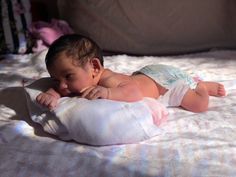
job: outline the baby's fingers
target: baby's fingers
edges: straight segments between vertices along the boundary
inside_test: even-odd
[[[57,105],[57,103],[53,101],[51,101],[48,105],[47,107],[51,110],[53,110]]]
[[[90,93],[95,87],[93,86],[91,87],[89,87],[84,90],[82,90],[84,91],[80,93],[82,93],[81,97],[84,98],[88,98],[88,97]]]
[[[43,104],[44,100],[44,99],[43,95],[39,94],[36,98],[36,100],[39,104]]]
[[[56,104],[55,104],[51,98],[44,95],[40,95],[36,97],[36,101],[40,104],[44,106],[50,108],[48,109],[54,108]]]

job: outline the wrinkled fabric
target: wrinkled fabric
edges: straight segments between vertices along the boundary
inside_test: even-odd
[[[236,51],[231,50],[223,51],[215,51],[181,56],[148,56],[140,57],[123,55],[115,56],[107,56],[104,58],[106,67],[115,71],[129,74],[148,64],[162,63],[182,68],[189,73],[194,76],[198,75],[205,80],[211,80],[220,82],[224,84],[227,92],[227,96],[222,98],[216,97],[211,97],[208,111],[203,113],[194,113],[177,108],[168,108],[168,120],[159,127],[162,133],[159,135],[142,142],[132,144],[105,146],[90,146],[84,145],[71,141],[63,141],[42,131],[42,126],[32,122],[27,111],[25,101],[23,95],[19,96],[19,92],[13,89],[6,91],[7,87],[13,87],[22,86],[23,79],[27,85],[37,78],[49,76],[44,65],[44,55],[25,55],[9,56],[5,59],[0,61],[1,74],[0,81],[0,155],[1,159],[0,168],[0,177],[14,177],[18,176],[29,177],[35,176],[66,177],[73,177],[77,176],[88,177],[127,177],[154,177],[165,176],[170,177],[174,176],[187,177],[236,177],[236,171],[235,167],[236,157],[236,111],[235,107],[236,99]]]
[[[161,134],[161,130],[157,127],[167,120],[168,113],[165,107],[158,100],[150,98],[145,98],[142,100],[135,102],[126,102],[102,99],[90,100],[84,98],[74,97],[63,97],[59,99],[59,103],[56,108],[52,111],[38,104],[35,100],[36,96],[40,93],[40,89],[45,89],[45,85],[48,85],[49,78],[45,78],[37,81],[34,84],[38,87],[30,86],[25,88],[26,92],[27,105],[32,120],[42,125],[43,129],[47,132],[55,135],[64,140],[74,140],[80,143],[83,143],[91,145],[105,145],[124,144],[135,143],[146,140],[157,135]],[[36,83],[41,83],[41,85]]]

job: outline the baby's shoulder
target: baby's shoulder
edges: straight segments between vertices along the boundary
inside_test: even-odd
[[[110,70],[106,70],[101,77],[99,83],[99,85],[107,87],[114,87],[118,85],[122,82],[130,80],[131,78],[130,76],[120,73],[115,72]]]

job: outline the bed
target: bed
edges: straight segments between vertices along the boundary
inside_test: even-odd
[[[181,68],[194,76],[198,76],[206,80],[218,81],[226,85],[227,96],[222,98],[214,97],[210,98],[209,111],[202,113],[192,113],[179,108],[168,108],[169,115],[166,122],[157,127],[161,132],[159,135],[138,143],[103,146],[91,146],[78,143],[74,141],[63,141],[52,135],[48,134],[43,131],[41,126],[35,123],[30,119],[24,93],[24,86],[29,84],[40,78],[48,76],[44,64],[44,58],[46,51],[34,54],[14,55],[5,55],[0,62],[0,158],[1,156],[0,169],[1,177],[18,176],[55,176],[60,177],[69,176],[81,176],[85,177],[98,176],[112,176],[116,177],[127,176],[134,177],[143,176],[147,177],[168,176],[236,176],[236,111],[235,107],[236,101],[236,50],[213,50],[206,52],[172,56],[142,56],[114,55],[105,57],[105,66],[119,72],[129,74],[145,65],[159,63],[172,65]]]

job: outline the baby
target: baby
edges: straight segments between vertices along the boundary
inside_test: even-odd
[[[195,83],[191,77],[184,72],[171,66],[163,65],[150,65],[145,67],[129,76],[123,74],[117,73],[103,67],[103,58],[101,50],[95,42],[87,37],[76,34],[71,34],[69,35],[65,35],[56,40],[50,47],[45,60],[47,69],[51,77],[56,83],[55,88],[51,88],[45,92],[40,94],[36,98],[37,102],[51,109],[57,106],[57,102],[60,97],[69,96],[81,96],[82,98],[93,99],[108,99],[120,101],[132,102],[140,100],[144,97],[149,97],[164,100],[168,106],[180,106],[185,109],[194,112],[202,112],[208,109],[209,96],[225,96],[226,93],[223,85],[219,83],[202,81],[198,82],[194,89],[191,89],[189,85]]]

